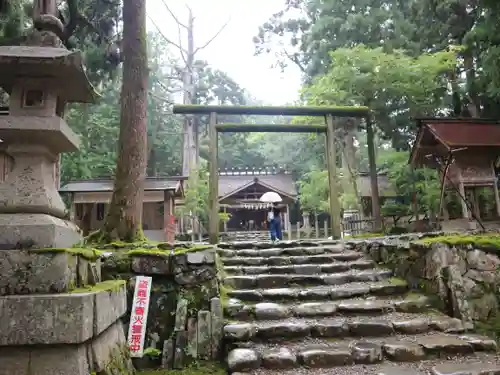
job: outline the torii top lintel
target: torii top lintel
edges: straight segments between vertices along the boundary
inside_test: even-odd
[[[173,114],[191,114],[204,115],[214,113],[225,115],[255,115],[278,116],[325,116],[329,115],[339,117],[366,117],[369,112],[369,108],[360,106],[259,106],[213,105],[174,105],[173,110]]]

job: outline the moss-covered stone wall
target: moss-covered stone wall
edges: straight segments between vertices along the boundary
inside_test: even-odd
[[[153,280],[147,324],[145,342],[146,351],[143,359],[134,361],[137,368],[183,368],[195,358],[209,360],[218,359],[222,328],[222,316],[220,280],[216,251],[212,246],[194,246],[187,244],[172,246],[168,244],[113,244],[105,246],[102,264],[102,280],[119,279],[126,280],[128,287],[128,313],[123,319],[127,330],[136,276],[141,275],[151,276]],[[220,324],[220,334],[216,328]]]
[[[443,235],[420,238],[408,238],[408,236],[388,239],[381,238],[369,240],[347,242],[349,246],[364,251],[380,264],[394,270],[396,275],[406,280],[413,288],[422,290],[434,297],[436,306],[450,315],[461,319],[466,325],[496,335],[500,334],[499,314],[500,300],[500,234],[461,234]]]

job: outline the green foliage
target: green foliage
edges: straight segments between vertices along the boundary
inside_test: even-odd
[[[301,208],[306,211],[317,214],[324,212],[329,212],[329,190],[328,171],[322,170],[313,170],[304,175],[302,180],[299,181],[299,196]]]
[[[416,194],[418,211],[420,213],[435,215],[439,209],[440,187],[437,171],[428,168],[412,169],[408,164],[409,152],[391,152],[383,156],[380,161],[380,165],[387,169],[389,180],[396,192],[396,196],[402,198],[404,201],[387,201],[382,207],[382,212],[384,216],[389,216],[393,217],[395,226],[400,217],[413,214],[411,204],[413,198],[413,194]]]
[[[193,363],[189,366],[180,370],[163,369],[155,370],[148,370],[140,371],[136,374],[141,375],[226,375],[226,370],[219,364],[210,362],[198,361]]]
[[[380,129],[385,137],[392,140],[394,146],[408,149],[408,134],[415,129],[412,117],[436,114],[443,104],[447,89],[447,75],[454,70],[456,61],[454,52],[440,52],[412,57],[399,50],[387,53],[381,48],[370,49],[364,46],[359,46],[352,48],[340,48],[330,53],[331,64],[325,75],[317,77],[312,84],[303,90],[309,104],[320,105],[330,105],[338,103],[369,106],[372,112],[374,124]]]

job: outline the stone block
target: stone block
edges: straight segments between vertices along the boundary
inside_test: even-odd
[[[211,249],[207,250],[194,252],[190,252],[186,253],[187,260],[187,264],[192,265],[215,264],[216,253],[215,249]]]
[[[197,330],[197,335],[198,341],[197,345],[198,349],[198,359],[209,359],[211,356],[211,315],[209,311],[203,310],[198,311]]]
[[[1,348],[0,353],[0,375],[30,375],[30,348],[25,348],[9,347],[7,348]]]
[[[118,281],[109,281],[101,284],[104,288],[109,285],[109,288],[101,291],[95,295],[94,326],[94,335],[98,335],[109,327],[127,312],[126,288],[125,284],[118,284]]]
[[[48,294],[42,295],[8,296],[0,297],[0,333],[0,346],[8,346],[46,344],[75,344],[85,342],[93,336],[94,308],[94,293],[84,293],[80,294]]]
[[[88,375],[90,367],[87,356],[87,349],[85,345],[44,347],[2,348],[0,351],[0,375],[30,375],[34,374],[39,375]]]
[[[223,310],[221,300],[218,298],[212,298],[210,301],[211,323],[211,359],[218,359],[220,354],[220,350],[222,342],[223,332]]]
[[[172,369],[173,368],[174,358],[174,343],[172,339],[169,339],[164,341],[163,349],[162,354],[162,365],[161,363],[162,368],[168,369]]]
[[[0,250],[0,295],[15,295],[45,293],[54,293],[67,292],[72,287],[76,286],[77,266],[78,260],[76,255],[65,252],[60,252],[54,253],[24,250]]]
[[[171,275],[170,262],[170,257],[167,253],[164,255],[137,255],[132,258],[132,270],[138,274],[149,275]]]
[[[89,343],[88,352],[90,364],[94,373],[99,373],[105,371],[107,367],[109,367],[110,363],[117,367],[125,374],[132,373],[124,370],[126,369],[131,370],[132,364],[129,357],[123,353],[126,347],[126,339],[121,321],[117,321]]]
[[[106,329],[118,320],[126,311],[125,286],[115,281],[110,281],[95,286],[96,291],[60,294],[45,294],[10,296],[0,297],[0,333],[0,346],[11,346],[49,344],[74,344],[83,343]]]
[[[186,362],[186,351],[188,339],[187,331],[175,331],[175,345],[174,360],[174,364],[173,369],[181,369],[185,366]]]
[[[192,358],[193,359],[197,358],[197,351],[198,353],[197,344],[197,322],[196,318],[189,318],[187,322],[187,331],[188,335],[187,352],[188,356]]]
[[[45,214],[8,214],[0,214],[0,248],[4,249],[27,248],[36,248],[40,249],[47,248],[70,248],[82,239],[77,226],[69,221],[64,220]]]
[[[188,310],[188,302],[186,299],[180,298],[178,301],[176,309],[175,323],[174,330],[177,331],[181,331],[185,330],[187,320]]]

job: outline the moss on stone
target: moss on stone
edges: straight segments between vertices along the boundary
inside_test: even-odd
[[[455,234],[457,235],[440,236],[422,239],[414,243],[425,246],[430,246],[434,244],[441,243],[446,244],[452,246],[463,246],[470,245],[474,247],[482,249],[495,250],[497,251],[500,250],[500,234],[481,234],[475,235]]]
[[[196,245],[188,248],[176,248],[174,249],[174,253],[175,255],[202,251],[215,248],[211,245]]]
[[[83,247],[79,248],[55,248],[33,249],[28,251],[35,253],[54,253],[52,254],[61,253],[67,253],[76,256],[81,256],[81,257],[91,261],[94,261],[101,257],[103,253],[101,251],[94,248],[88,248]]]
[[[130,250],[124,253],[125,255],[130,257],[139,256],[152,256],[163,257],[168,258],[170,255],[170,250],[163,250],[156,248],[135,248],[137,249]]]
[[[90,292],[113,291],[118,291],[122,286],[126,284],[126,280],[108,280],[96,284],[94,285],[77,288],[71,291],[70,293],[84,293]]]
[[[407,281],[401,278],[396,277],[392,277],[389,279],[389,283],[392,285],[407,285]]]
[[[218,363],[208,362],[198,361],[200,362],[195,362],[183,369],[177,370],[164,369],[152,370],[144,370],[137,373],[139,375],[224,375],[228,372]]]
[[[162,351],[156,348],[150,347],[145,349],[144,348],[143,354],[144,356],[156,359],[160,357],[162,355]]]

